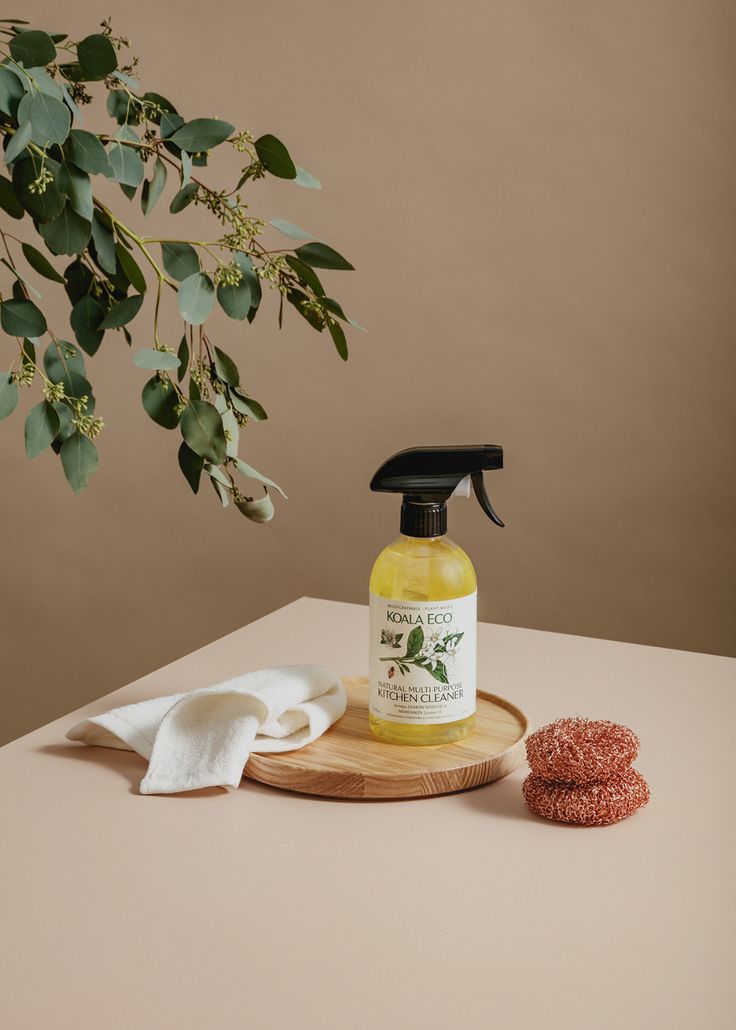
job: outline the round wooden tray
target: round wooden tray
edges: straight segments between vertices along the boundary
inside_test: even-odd
[[[504,699],[478,690],[475,728],[469,737],[457,743],[431,747],[403,746],[381,742],[370,733],[368,721],[368,680],[363,677],[343,678],[349,701],[345,715],[319,739],[300,750],[278,754],[251,754],[244,772],[245,777],[279,788],[309,794],[355,799],[393,799],[426,797],[474,788],[505,776],[524,761],[524,740],[529,730],[528,720],[522,711]]]

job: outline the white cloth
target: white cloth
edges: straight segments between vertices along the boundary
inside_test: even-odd
[[[346,703],[345,688],[337,675],[325,667],[304,665],[272,668],[248,673],[216,685],[119,707],[75,725],[66,735],[68,739],[89,744],[136,751],[149,762],[148,770],[140,785],[141,794],[169,794],[212,786],[237,787],[251,752],[281,752],[301,748],[316,739],[344,714]]]

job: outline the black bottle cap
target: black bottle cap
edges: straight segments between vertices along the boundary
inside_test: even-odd
[[[405,496],[402,502],[401,510],[400,531],[403,535],[420,538],[437,537],[443,535],[447,532],[447,508],[445,502],[432,502],[428,503],[416,502]]]

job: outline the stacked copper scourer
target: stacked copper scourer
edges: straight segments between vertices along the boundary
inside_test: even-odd
[[[588,826],[612,824],[632,814],[648,802],[650,794],[646,780],[631,766],[639,751],[639,739],[628,727],[608,721],[579,718],[558,719],[530,735],[526,742],[527,759],[532,771],[523,784],[523,794],[529,809],[548,819]]]

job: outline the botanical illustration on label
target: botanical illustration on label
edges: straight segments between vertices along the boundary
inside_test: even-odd
[[[392,721],[420,724],[453,722],[467,717],[475,711],[476,615],[476,593],[461,598],[425,602],[387,599],[374,594],[370,594],[370,711],[374,716]]]

